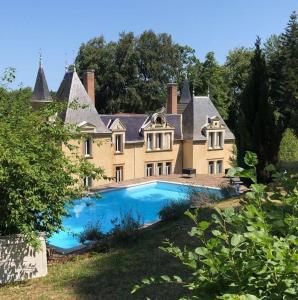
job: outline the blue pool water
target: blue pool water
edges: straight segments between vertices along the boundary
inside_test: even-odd
[[[131,187],[109,191],[101,193],[101,198],[94,198],[86,197],[72,201],[72,205],[68,205],[67,209],[69,216],[63,219],[63,224],[64,230],[53,235],[48,241],[51,245],[65,249],[73,248],[80,245],[78,238],[74,235],[83,231],[86,225],[100,222],[102,231],[106,233],[111,230],[113,226],[111,220],[118,218],[126,212],[130,211],[134,214],[140,215],[141,219],[144,224],[153,222],[159,220],[158,213],[165,204],[170,201],[177,201],[185,199],[190,186],[185,185],[160,182],[154,182]],[[217,189],[211,189],[196,187],[197,191],[202,191],[214,194],[221,199],[221,192]]]

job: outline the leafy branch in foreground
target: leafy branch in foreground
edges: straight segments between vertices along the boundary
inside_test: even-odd
[[[256,183],[256,170],[257,158],[254,153],[247,152],[245,158],[246,164],[251,167],[249,170],[235,169],[231,171],[234,175],[251,178],[253,182],[251,186],[251,191],[246,194],[244,206],[236,209],[228,208],[223,210],[215,209],[211,221],[199,220],[199,210],[190,211],[186,213],[193,221],[195,225],[188,234],[198,241],[197,247],[193,249],[175,247],[174,243],[166,241],[160,249],[180,260],[181,264],[191,271],[191,275],[186,278],[164,275],[157,278],[152,277],[143,279],[141,283],[134,286],[132,293],[145,286],[153,284],[180,284],[189,291],[183,299],[293,299],[298,293],[298,190],[297,179],[277,173],[272,165],[267,167],[267,171],[272,173],[275,180],[271,187]]]
[[[63,103],[56,103],[49,105],[38,111],[33,112],[31,106],[31,91],[26,89],[15,91],[10,91],[0,88],[0,212],[0,235],[23,234],[27,241],[35,246],[39,245],[37,239],[39,232],[45,232],[48,236],[62,227],[62,217],[66,215],[65,202],[81,195],[83,191],[82,178],[87,176],[98,177],[103,176],[103,170],[95,167],[80,155],[79,146],[73,141],[82,139],[82,133],[74,126],[65,124],[59,116],[65,108]]]

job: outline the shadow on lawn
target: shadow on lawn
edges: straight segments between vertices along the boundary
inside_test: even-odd
[[[180,264],[178,260],[165,253],[158,248],[162,243],[167,238],[178,246],[182,247],[185,245],[192,247],[198,246],[197,241],[190,238],[187,233],[193,225],[192,221],[186,217],[182,217],[177,222],[165,222],[154,225],[152,228],[146,228],[137,243],[127,247],[114,249],[103,257],[98,256],[94,253],[94,260],[83,266],[92,270],[91,275],[86,276],[81,279],[75,280],[72,284],[75,293],[81,299],[107,299],[111,300],[136,299],[146,299],[146,297],[153,299],[172,300],[187,295],[187,290],[181,286],[171,284],[163,285],[153,285],[140,290],[135,294],[131,295],[130,292],[135,284],[139,283],[143,278],[151,276],[168,275],[178,275],[182,277],[186,276],[189,271]],[[207,208],[202,210],[200,219],[208,219],[213,210]]]
[[[175,223],[169,223],[157,224],[152,228],[143,232],[137,243],[123,248],[114,249],[103,258],[95,255],[93,260],[84,267],[92,269],[92,274],[81,279],[76,280],[72,283],[72,287],[77,295],[82,299],[122,299],[144,299],[149,296],[152,299],[177,299],[187,292],[181,286],[173,285],[156,285],[147,287],[133,295],[130,292],[135,284],[140,282],[144,278],[150,276],[157,276],[165,274],[169,275],[180,274],[180,275],[187,274],[187,270],[182,268],[178,260],[165,253],[158,248],[166,238],[180,245],[189,244],[190,242],[187,233],[191,226],[191,222],[187,218],[183,218]]]

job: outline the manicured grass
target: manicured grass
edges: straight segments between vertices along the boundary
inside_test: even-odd
[[[47,277],[33,280],[22,283],[15,283],[0,287],[0,299],[107,299],[111,300],[118,299],[144,299],[149,296],[152,299],[177,299],[186,293],[181,286],[153,286],[147,287],[133,295],[130,294],[133,285],[139,282],[143,277],[166,274],[170,275],[173,274],[186,275],[188,271],[181,266],[178,261],[160,250],[158,248],[166,238],[181,246],[186,245],[190,247],[195,246],[196,241],[190,239],[187,233],[193,224],[188,218],[183,217],[176,221],[159,223],[143,231],[138,242],[126,247],[113,248],[106,253],[91,252],[67,258],[62,261],[58,261],[49,265],[49,273]],[[219,207],[232,206],[239,204],[237,200],[232,200],[219,203]],[[208,219],[211,212],[209,208],[201,211],[201,218]]]

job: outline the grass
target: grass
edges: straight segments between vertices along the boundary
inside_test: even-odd
[[[140,299],[144,299],[149,296],[152,299],[177,299],[186,293],[178,286],[151,286],[144,289],[134,295],[129,294],[133,286],[145,277],[150,276],[166,274],[187,274],[187,269],[183,270],[177,260],[158,249],[162,242],[167,238],[179,245],[195,246],[194,241],[190,239],[187,233],[193,224],[188,218],[183,217],[175,221],[158,223],[142,231],[140,237],[136,243],[126,247],[120,247],[114,248],[106,253],[91,252],[71,257],[66,257],[62,260],[52,262],[49,266],[49,273],[47,277],[32,280],[27,282],[10,284],[0,287],[0,299],[107,299],[111,300]],[[224,207],[238,205],[238,199],[220,202],[215,206]],[[206,209],[201,211],[201,217],[207,220],[210,216],[210,209]]]

